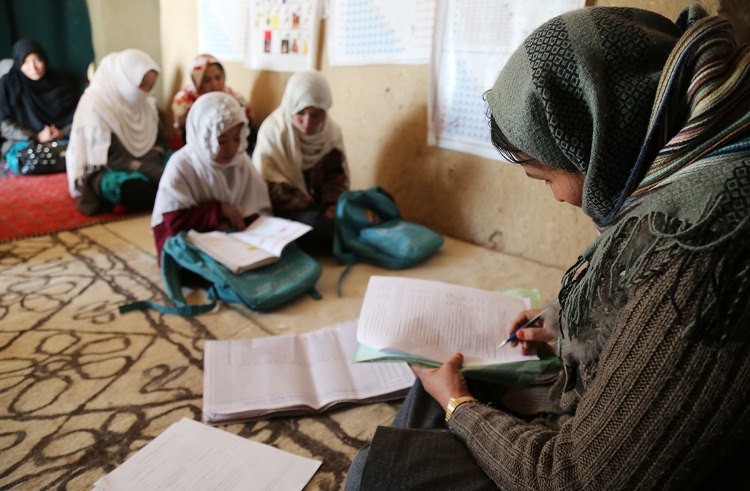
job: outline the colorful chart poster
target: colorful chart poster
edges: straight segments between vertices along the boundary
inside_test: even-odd
[[[432,49],[433,31],[437,0],[331,0],[327,46],[330,65],[406,64],[429,64]]]
[[[242,62],[245,58],[247,30],[247,17],[248,5],[247,0],[198,0],[198,41],[200,53],[208,53],[223,61]]]
[[[319,33],[321,0],[251,0],[248,19],[249,29],[245,62],[245,66],[252,69],[291,72],[315,68]]]
[[[491,143],[486,104],[483,99],[483,93],[493,86],[498,74],[510,56],[533,30],[547,20],[566,11],[584,7],[586,0],[539,0],[523,2],[508,0],[445,0],[440,2],[436,13],[435,30],[436,31],[431,70],[428,143],[432,145],[498,160],[502,159]]]

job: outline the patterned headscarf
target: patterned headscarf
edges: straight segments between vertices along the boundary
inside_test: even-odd
[[[208,66],[215,64],[219,66],[223,70],[221,63],[213,56],[209,54],[201,54],[193,59],[190,69],[190,77],[196,91],[200,93],[200,86]]]
[[[494,118],[510,142],[524,153],[556,168],[581,171],[585,175],[583,209],[604,230],[565,275],[560,296],[562,329],[576,339],[595,302],[604,303],[658,271],[641,268],[655,249],[668,251],[674,260],[688,261],[691,254],[708,253],[711,273],[702,282],[696,318],[684,320],[684,336],[690,338],[733,327],[734,319],[750,293],[750,99],[750,45],[737,46],[731,24],[720,17],[709,17],[701,7],[692,3],[673,26],[655,14],[639,10],[600,7],[575,11],[552,20],[536,30],[514,56],[487,97]],[[649,232],[648,238],[631,232],[639,227]],[[674,47],[665,59],[664,50],[673,43]],[[675,33],[684,33],[675,41]]]
[[[592,7],[569,12],[549,21],[534,31],[511,57],[486,97],[496,122],[512,143],[525,154],[549,166],[585,174],[582,210],[600,224],[616,210],[647,130],[650,113],[662,69],[680,34],[674,23],[656,13],[630,8]]]

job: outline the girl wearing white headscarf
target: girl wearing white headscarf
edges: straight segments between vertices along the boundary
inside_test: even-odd
[[[159,259],[165,240],[181,231],[193,229],[201,232],[231,228],[242,229],[260,215],[271,215],[271,206],[266,185],[254,167],[246,152],[247,148],[248,121],[243,108],[233,97],[223,92],[212,92],[198,97],[187,117],[187,144],[172,156],[159,185],[151,223]]]
[[[335,210],[338,197],[349,188],[349,179],[341,128],[327,115],[332,103],[332,96],[327,80],[319,72],[297,72],[289,79],[282,97],[281,105],[260,125],[256,147],[253,153],[253,163],[267,182],[275,215],[299,221],[313,226],[313,230],[298,241],[301,246],[309,251],[331,251]]]
[[[159,123],[155,101],[150,95],[159,73],[159,68],[152,58],[140,50],[129,49],[112,53],[103,58],[89,86],[79,101],[73,121],[66,161],[70,195],[79,197],[78,207],[84,214],[93,215],[112,210],[118,204],[130,210],[143,210],[152,208],[162,170],[165,142]]]

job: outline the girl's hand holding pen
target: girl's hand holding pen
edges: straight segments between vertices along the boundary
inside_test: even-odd
[[[543,311],[542,309],[533,309],[523,311],[514,319],[510,326],[508,331],[511,336],[515,333],[517,339],[510,341],[511,346],[516,347],[520,342],[522,355],[530,355],[535,354],[538,347],[543,345],[544,349],[556,353],[557,349],[557,337],[552,333],[542,327],[544,322],[543,318],[539,318],[527,327],[523,327]]]

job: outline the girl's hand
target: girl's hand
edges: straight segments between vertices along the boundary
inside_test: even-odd
[[[37,133],[36,138],[38,142],[43,143],[51,141],[53,139],[52,134],[50,127],[51,126],[45,126],[41,131]]]
[[[521,354],[526,355],[535,354],[537,349],[541,347],[556,354],[557,348],[557,339],[555,335],[543,328],[543,318],[538,320],[533,326],[527,327],[519,331],[520,327],[524,325],[531,319],[539,313],[543,309],[532,309],[530,310],[522,311],[514,320],[511,324],[509,330],[509,335],[517,331],[517,341],[512,341],[511,346],[516,347],[520,342],[521,348]]]
[[[244,218],[241,213],[237,208],[232,205],[225,203],[221,203],[221,211],[222,217],[226,218],[229,223],[230,227],[237,230],[243,230],[245,227],[244,222]]]
[[[463,354],[457,353],[440,368],[434,369],[416,366],[411,366],[414,373],[421,381],[426,391],[444,408],[446,408],[450,399],[454,397],[470,396],[463,374],[459,371],[463,362]]]
[[[64,135],[62,131],[55,126],[50,124],[49,128],[50,132],[50,140],[56,140],[62,138]]]

